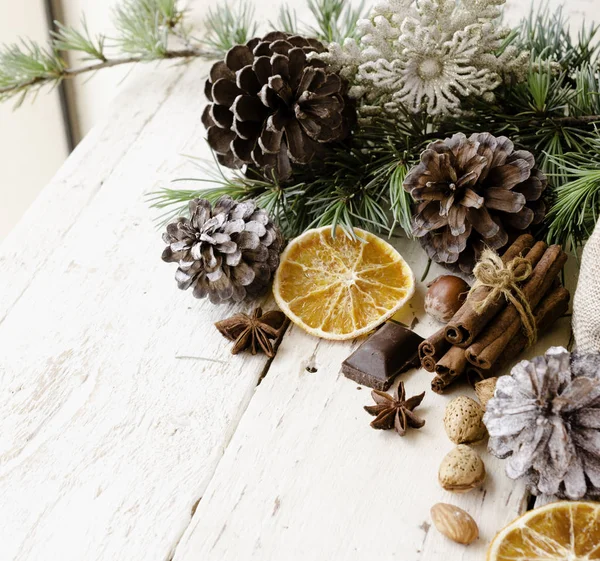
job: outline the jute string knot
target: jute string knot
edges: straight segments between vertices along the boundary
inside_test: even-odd
[[[472,307],[477,314],[481,314],[488,305],[503,295],[516,309],[521,319],[523,328],[528,340],[529,345],[534,344],[537,339],[537,330],[534,316],[528,301],[518,285],[530,277],[532,273],[531,263],[526,259],[518,257],[505,264],[499,256],[491,249],[484,250],[480,259],[473,271],[476,281],[469,294]],[[472,301],[472,297],[476,289],[482,286],[492,289],[483,300]]]

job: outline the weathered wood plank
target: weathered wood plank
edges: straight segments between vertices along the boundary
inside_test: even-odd
[[[200,497],[204,497],[176,559],[300,559],[325,558],[438,559],[443,551],[452,559],[480,559],[484,541],[466,550],[449,545],[426,526],[428,508],[437,500],[451,500],[468,508],[480,521],[484,540],[521,508],[522,488],[507,481],[487,458],[488,468],[495,473],[483,492],[453,498],[439,489],[435,480],[438,462],[451,446],[440,434],[444,398],[428,395],[422,410],[429,425],[404,439],[370,430],[362,405],[369,403],[368,391],[339,376],[339,364],[352,347],[317,341],[294,329],[288,336],[273,368],[255,394],[255,386],[267,364],[261,357],[230,358],[229,348],[210,325],[234,310],[213,307],[175,290],[172,268],[159,262],[161,245],[143,194],[175,176],[182,175],[179,153],[207,154],[200,122],[203,65],[195,62],[190,68],[139,69],[104,124],[90,134],[0,249],[0,505],[0,559],[25,561],[169,559]],[[207,485],[249,401],[253,401],[206,494]],[[416,393],[430,382],[428,374],[414,373],[406,378],[409,390]],[[423,321],[417,329],[426,334],[432,326]],[[308,373],[305,366],[316,366],[318,372]],[[545,339],[531,353],[550,343]]]
[[[225,559],[274,560],[329,559],[333,560],[396,559],[403,561],[434,561],[444,555],[453,561],[482,560],[488,543],[498,530],[525,509],[527,496],[522,485],[506,479],[501,462],[488,455],[484,446],[479,446],[490,476],[482,489],[461,496],[444,492],[437,482],[437,471],[442,458],[453,446],[444,433],[442,421],[446,400],[471,389],[463,386],[444,397],[428,392],[420,410],[428,424],[400,439],[393,431],[379,432],[369,428],[370,416],[361,408],[371,402],[368,388],[361,388],[340,374],[340,363],[351,351],[354,345],[315,340],[294,326],[285,337],[266,378],[261,383],[230,444],[175,555],[175,561],[209,561]],[[448,502],[459,505],[471,513],[480,525],[481,539],[468,548],[451,543],[430,527],[429,509],[437,502]],[[424,285],[420,285],[417,294],[403,314],[407,323],[414,314],[421,320],[415,329],[426,336],[437,328],[422,312]],[[418,276],[424,267],[424,257],[419,245],[400,240],[397,245]],[[429,389],[431,375],[420,369],[404,377],[410,396]],[[563,320],[551,336],[544,337],[528,353],[538,353],[549,345],[568,340],[569,320]],[[437,276],[442,270],[435,267],[429,278]],[[318,370],[311,374],[305,367],[313,366]]]
[[[182,163],[182,152],[209,156],[203,140],[201,83],[207,67],[198,61],[186,69],[159,70],[162,76],[146,85],[159,84],[155,101],[142,95],[136,110],[134,89],[129,92],[130,122],[123,111],[110,117],[121,122],[99,128],[77,153],[3,247],[2,287],[10,293],[1,300],[4,319],[0,324],[0,505],[0,560],[26,561],[168,560],[207,484],[264,369],[265,357],[246,357],[244,361],[230,362],[229,345],[211,325],[234,310],[230,307],[214,307],[176,289],[173,266],[161,262],[162,243],[145,196],[160,183],[187,173]]]
[[[140,135],[169,96],[174,85],[185,71],[185,67],[165,64],[159,66],[140,66],[133,69],[131,77],[115,100],[104,121],[98,124],[78,146],[0,246],[0,323],[39,270],[43,270],[46,262],[61,244],[63,237],[73,225],[82,211],[97,194],[119,164],[126,156]],[[120,205],[118,198],[114,203],[116,208]]]

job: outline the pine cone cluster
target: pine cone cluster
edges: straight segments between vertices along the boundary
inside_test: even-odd
[[[490,436],[489,451],[497,457],[507,458],[506,474],[513,479],[524,477],[535,494],[555,495],[574,500],[585,498],[600,498],[600,355],[571,355],[565,348],[552,347],[542,356],[517,364],[509,376],[501,376],[497,383],[494,397],[487,402],[484,420]]]
[[[421,155],[421,162],[410,171],[403,185],[417,203],[413,218],[413,231],[432,260],[469,274],[486,246],[498,251],[508,244],[510,235],[525,230],[542,221],[545,215],[545,205],[541,198],[547,184],[546,176],[536,167],[533,155],[525,150],[515,150],[512,142],[507,137],[495,137],[488,133],[473,134],[468,138],[461,133],[444,140],[431,143]]]
[[[167,226],[163,239],[167,246],[163,252],[162,259],[167,262],[175,262],[179,265],[175,277],[179,288],[185,290],[192,287],[194,297],[201,298],[208,296],[211,302],[217,304],[232,300],[237,302],[263,294],[268,287],[279,264],[279,256],[284,244],[280,230],[272,221],[266,211],[257,207],[254,201],[235,202],[231,197],[223,196],[212,206],[207,199],[195,199],[190,202],[190,219],[182,217]]]
[[[229,50],[224,60],[213,65],[205,85],[205,93],[210,102],[204,110],[202,120],[207,129],[208,142],[217,155],[220,163],[233,169],[246,165],[259,168],[267,178],[272,179],[274,175],[283,181],[292,174],[292,164],[307,164],[321,151],[323,144],[342,140],[349,134],[355,111],[346,95],[347,83],[325,63],[317,59],[308,59],[308,54],[327,50],[319,41],[273,31],[262,38],[254,38],[245,45],[238,45]]]

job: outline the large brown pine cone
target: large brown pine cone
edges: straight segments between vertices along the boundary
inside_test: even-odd
[[[339,75],[330,71],[325,63],[317,59],[307,60],[307,55],[312,52],[322,52],[326,50],[319,41],[273,31],[262,38],[254,38],[245,45],[238,45],[229,50],[224,60],[214,64],[205,85],[205,93],[210,102],[205,109],[202,119],[208,131],[208,142],[217,155],[221,164],[237,169],[245,164],[258,167],[270,180],[275,175],[280,179],[287,179],[292,173],[292,163],[303,164],[309,163],[323,144],[344,139],[349,134],[354,110],[346,96],[347,84]]]
[[[432,260],[470,274],[485,246],[497,251],[506,246],[512,233],[524,230],[542,221],[545,215],[545,205],[541,197],[547,185],[546,176],[536,167],[533,154],[522,150],[515,150],[512,142],[506,137],[495,137],[488,133],[478,133],[468,138],[463,134],[456,134],[451,138],[431,143],[421,155],[421,162],[409,172],[403,186],[417,202],[413,218],[413,232],[418,238]]]
[[[279,255],[285,244],[280,230],[272,221],[266,211],[257,207],[254,201],[235,202],[230,196],[223,196],[212,206],[207,199],[195,199],[190,202],[190,218],[181,217],[167,226],[163,239],[167,245],[162,254],[163,261],[179,263],[175,278],[180,289],[185,290],[192,287],[194,297],[201,298],[208,296],[213,303],[240,301],[261,295],[266,291],[279,264]]]

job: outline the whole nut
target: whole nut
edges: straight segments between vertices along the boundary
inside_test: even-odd
[[[470,289],[469,285],[462,278],[451,275],[442,275],[428,284],[428,290],[425,299],[424,306],[426,313],[441,323],[448,323],[460,308],[464,302]]]
[[[479,537],[479,529],[474,519],[464,510],[456,506],[444,503],[438,503],[432,507],[430,512],[432,520],[437,530],[445,536],[454,541],[461,544],[469,545]]]
[[[485,379],[480,381],[475,384],[475,391],[478,398],[481,404],[481,407],[485,410],[487,403],[494,395],[496,385],[498,378],[493,376],[492,378]]]
[[[481,458],[477,452],[468,446],[460,444],[445,456],[440,466],[438,476],[440,484],[445,490],[453,492],[467,492],[482,485],[486,476],[485,466]]]
[[[482,420],[484,412],[483,408],[475,401],[469,397],[465,396],[459,396],[448,403],[445,411],[444,424],[446,432],[451,441],[457,444],[471,444],[480,442],[486,438],[487,434],[486,428]]]

